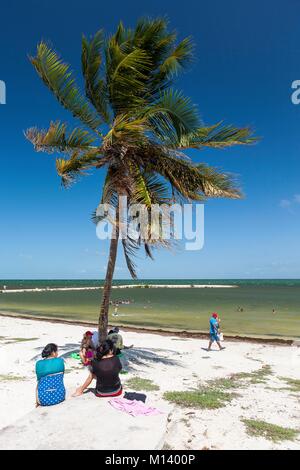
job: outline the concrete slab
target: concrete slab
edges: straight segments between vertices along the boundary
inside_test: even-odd
[[[108,402],[109,399],[97,398],[91,392],[80,397],[67,400],[63,403],[50,407],[40,407],[25,416],[13,425],[3,428],[0,432],[0,449],[15,450],[74,450],[78,449],[91,450],[156,450],[163,446],[168,417],[172,407],[163,401],[147,402],[150,406],[154,406],[165,413],[155,416],[144,416],[134,417],[114,409]]]

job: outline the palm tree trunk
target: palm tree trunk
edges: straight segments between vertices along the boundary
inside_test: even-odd
[[[114,230],[114,235],[111,239],[109,257],[106,275],[101,306],[99,318],[98,329],[100,343],[107,338],[108,321],[109,303],[114,272],[117,255],[118,241],[119,235],[118,210],[117,208],[116,222],[116,226],[112,229]]]

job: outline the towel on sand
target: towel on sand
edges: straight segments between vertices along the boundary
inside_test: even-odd
[[[164,413],[153,407],[149,407],[149,406],[140,401],[134,400],[128,400],[124,398],[114,398],[109,401],[110,405],[117,410],[125,412],[134,417],[141,415],[148,416],[152,416],[160,414]]]
[[[146,401],[147,396],[145,394],[133,392],[125,392],[124,397],[122,398],[133,401],[131,400],[142,401],[144,404]]]

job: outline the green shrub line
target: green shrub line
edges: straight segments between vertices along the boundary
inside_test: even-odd
[[[300,431],[290,428],[283,427],[276,425],[263,421],[251,419],[247,419],[243,418],[242,421],[246,427],[246,431],[248,435],[256,437],[263,437],[274,442],[278,442],[288,440],[293,441],[298,435]]]
[[[135,390],[136,391],[157,391],[159,390],[159,386],[157,385],[151,380],[138,377],[133,377],[126,381],[126,386]]]
[[[228,393],[212,389],[204,388],[199,390],[187,391],[175,391],[165,392],[163,396],[166,400],[181,406],[186,407],[192,407],[204,409],[217,409],[223,407],[233,399],[236,395],[232,393]]]
[[[263,367],[252,372],[231,374],[229,377],[215,379],[208,381],[205,385],[199,384],[198,389],[183,391],[171,391],[165,392],[163,396],[166,400],[181,406],[200,408],[215,409],[220,408],[225,406],[235,398],[238,397],[238,393],[228,392],[231,390],[235,390],[246,386],[245,380],[250,379],[250,384],[265,383],[267,377],[273,373],[269,365],[264,365]]]

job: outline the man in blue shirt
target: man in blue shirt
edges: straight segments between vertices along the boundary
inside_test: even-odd
[[[225,349],[225,348],[221,346],[219,334],[219,322],[218,315],[215,311],[211,316],[210,321],[210,336],[209,345],[207,350],[210,351],[212,346],[213,342],[217,342],[218,345],[220,350]]]

